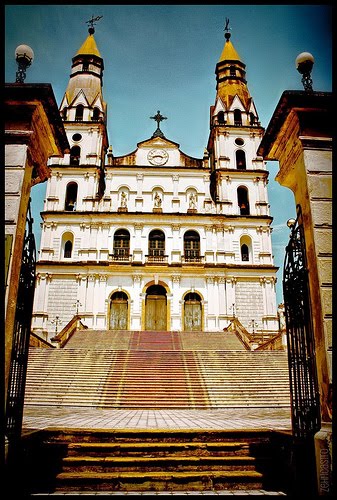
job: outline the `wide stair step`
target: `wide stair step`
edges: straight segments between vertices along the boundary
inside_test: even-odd
[[[75,333],[63,349],[51,349],[30,347],[24,404],[72,406],[90,406],[119,409],[211,408],[278,406],[290,406],[288,366],[286,353],[282,351],[248,351],[244,349],[234,333],[174,332],[100,332],[82,330]],[[237,346],[238,341],[240,349],[228,349],[229,344]]]
[[[28,471],[30,478],[30,487],[33,492],[111,491],[197,491],[231,489],[239,490],[265,488],[282,490],[282,474],[278,458],[282,444],[273,432],[264,430],[238,431],[194,430],[97,430],[51,429],[42,431],[32,439],[29,458]]]

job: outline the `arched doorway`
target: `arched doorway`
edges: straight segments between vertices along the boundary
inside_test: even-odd
[[[109,330],[126,330],[128,323],[128,298],[125,292],[118,291],[112,294],[110,303],[110,307]]]
[[[145,330],[167,331],[167,300],[166,291],[164,287],[160,285],[151,285],[147,290],[146,294],[145,305]]]
[[[184,303],[184,331],[202,331],[202,309],[201,298],[199,294],[194,292],[190,292],[185,296]]]

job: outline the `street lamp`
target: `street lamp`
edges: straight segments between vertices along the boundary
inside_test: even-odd
[[[250,326],[252,327],[252,333],[254,336],[255,332],[255,327],[259,326],[258,325],[257,321],[254,319],[253,318],[250,322]]]
[[[313,67],[314,61],[314,57],[308,52],[303,52],[298,55],[295,61],[296,68],[301,75],[302,73],[302,83],[304,87],[304,90],[309,91],[313,91],[312,85],[311,72]]]
[[[79,306],[83,306],[82,305],[78,299],[77,300],[75,304],[73,304],[73,308],[74,306],[76,309],[76,315],[78,315],[79,310]]]
[[[52,325],[53,324],[55,324],[55,336],[57,336],[58,330],[58,325],[62,323],[62,322],[57,314],[53,320],[51,320]]]
[[[15,55],[16,61],[18,65],[18,69],[16,73],[16,83],[24,83],[26,76],[26,70],[31,64],[34,58],[34,53],[32,49],[27,45],[19,45],[15,50]]]
[[[296,224],[296,220],[294,218],[290,218],[289,220],[288,218],[287,224],[288,228],[292,229],[295,225]]]

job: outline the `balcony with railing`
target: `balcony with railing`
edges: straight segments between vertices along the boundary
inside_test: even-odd
[[[198,263],[203,263],[204,261],[204,256],[201,256],[199,250],[185,250],[184,255],[182,255],[182,262],[185,263],[191,263],[189,262]]]
[[[131,260],[131,256],[129,252],[129,248],[118,248],[113,250],[115,251],[111,254],[109,254],[109,260],[113,262],[117,261],[121,263],[129,263]]]
[[[152,249],[154,250],[150,250],[149,254],[145,256],[145,262],[148,264],[167,264],[168,262],[168,255],[164,255],[164,250],[160,249]]]

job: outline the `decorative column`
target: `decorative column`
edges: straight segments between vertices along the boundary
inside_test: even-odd
[[[233,277],[229,277],[227,278],[226,279],[226,313],[228,318],[231,319],[235,316],[237,316],[237,312],[238,305],[236,302],[236,295],[235,290],[237,279],[238,278]]]
[[[208,304],[209,304],[207,317],[206,320],[206,330],[209,331],[215,331],[216,329],[216,320],[215,307],[214,284],[214,276],[206,276],[207,292]]]
[[[97,239],[98,230],[99,224],[95,222],[91,222],[90,225],[90,235],[89,250],[88,248],[89,254],[89,259],[91,260],[95,260],[98,258]]]
[[[136,207],[136,211],[140,211],[142,209],[143,205],[143,194],[142,192],[144,175],[140,173],[138,173],[137,176],[137,192],[135,201]]]
[[[102,311],[102,306],[103,304],[105,309],[106,286],[107,282],[107,278],[106,274],[100,273],[96,280],[95,286],[94,301],[94,310],[95,324],[95,328],[100,329],[107,329],[107,323],[106,312],[104,308]]]
[[[87,278],[87,287],[86,308],[86,315],[90,323],[89,327],[94,328],[94,291],[96,278],[94,274],[90,274]]]
[[[225,232],[224,225],[221,223],[215,226],[215,227],[217,243],[216,248],[216,263],[219,264],[224,264],[225,262],[225,245],[224,236]]]
[[[133,262],[142,263],[143,258],[143,254],[141,238],[142,234],[143,224],[139,223],[135,223],[134,226],[134,245],[133,258]]]
[[[172,274],[172,300],[171,323],[171,329],[175,331],[183,331],[182,317],[180,305],[180,297],[179,288],[181,276],[180,274]]]
[[[76,275],[77,289],[78,287],[77,294],[77,299],[82,305],[79,310],[80,315],[86,312],[86,296],[87,280],[87,276],[84,274],[80,273]]]
[[[137,273],[137,274],[132,275],[133,282],[132,295],[133,307],[131,319],[130,323],[130,328],[133,330],[142,330],[142,320],[141,316],[142,312],[142,298],[141,289],[142,279],[142,275]]]
[[[173,188],[172,208],[173,213],[174,212],[178,212],[180,208],[180,199],[178,193],[179,176],[178,174],[174,174],[173,176],[172,174]]]
[[[227,312],[226,303],[226,280],[225,276],[219,276],[218,279],[218,298],[219,320],[219,324],[218,326],[220,330],[227,326],[227,317],[226,310]]]
[[[214,251],[215,247],[215,243],[213,239],[215,228],[213,225],[205,225],[206,240],[205,259],[205,263],[214,263],[215,259],[214,257],[215,253]]]
[[[178,224],[173,224],[172,227],[172,234],[173,246],[171,256],[171,260],[172,264],[181,263],[181,255],[184,254],[183,241],[180,237],[180,227],[182,227]]]

